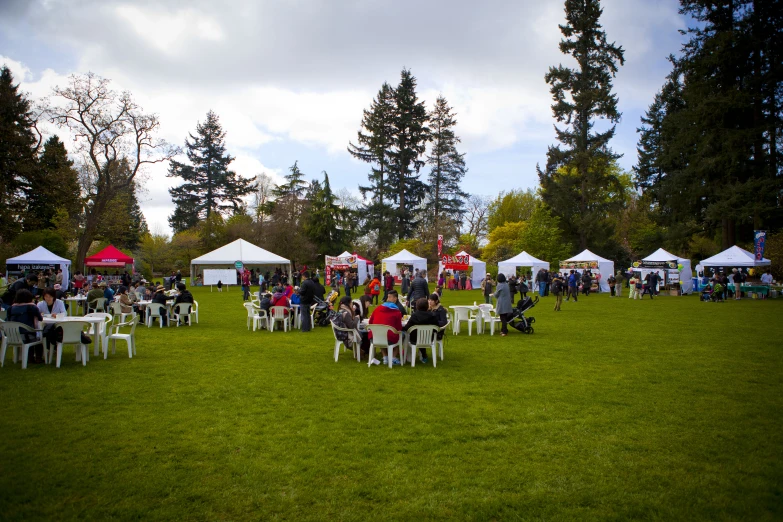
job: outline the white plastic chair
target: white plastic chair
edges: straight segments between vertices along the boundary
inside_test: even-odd
[[[187,318],[187,323],[189,327],[191,325],[191,321],[190,317],[193,313],[191,303],[180,303],[175,305],[173,313],[173,320],[176,321],[177,327],[179,326],[182,318]]]
[[[337,338],[337,331],[346,332],[352,337],[353,341],[352,345],[353,355],[359,362],[361,359],[361,352],[360,347],[361,339],[358,333],[355,329],[351,329],[339,327],[332,322],[331,324],[335,341],[335,347],[334,354],[335,362],[338,362],[339,350],[341,344],[344,352],[346,349],[345,342]]]
[[[448,328],[451,323],[449,320],[443,327],[438,328],[438,333],[443,333],[443,338],[438,339],[436,335],[436,343],[439,349],[440,356],[441,362],[444,357],[444,343],[446,332]],[[433,358],[435,355],[433,353]]]
[[[270,327],[270,331],[274,331],[275,324],[278,322],[282,323],[284,327],[284,331],[287,332],[290,325],[290,315],[290,311],[286,307],[282,306],[270,306],[271,317],[269,319]],[[289,312],[287,315],[286,311]]]
[[[38,333],[34,329],[22,323],[13,322],[4,322],[0,323],[0,330],[3,334],[0,346],[0,366],[3,366],[8,345],[13,347],[13,361],[15,365],[19,355],[19,350],[21,347],[22,365],[22,369],[26,369],[28,356],[30,347],[37,345],[42,344],[42,340],[38,339],[29,342],[25,340],[25,335],[21,332],[30,333]]]
[[[194,300],[192,314],[195,315],[196,322],[198,325],[199,321],[199,307],[198,302]]]
[[[248,314],[247,317],[247,327],[249,331],[252,322],[253,331],[260,327],[260,322],[262,318],[260,314],[262,311],[253,306],[253,304],[249,302],[242,303],[246,309]],[[264,316],[266,316],[265,310],[264,312]],[[268,323],[268,317],[267,320]]]
[[[478,310],[481,314],[481,321],[484,325],[485,330],[488,323],[489,325],[489,335],[495,335],[495,325],[500,322],[500,317],[492,314],[492,308],[482,308]]]
[[[460,331],[461,322],[463,321],[467,322],[469,330],[469,336],[473,335],[472,334],[472,326],[475,321],[476,323],[476,318],[471,316],[469,307],[459,307],[454,309],[454,325],[453,331],[454,335],[458,335]]]
[[[162,328],[163,326],[163,318],[167,316],[167,307],[159,303],[151,303],[147,305],[146,320],[147,326],[149,329],[152,325],[153,319],[157,318],[159,321],[159,327]]]
[[[102,297],[103,298],[98,298],[91,302],[87,300],[87,312],[90,313],[90,311],[97,312],[105,312],[105,304],[107,299]],[[94,305],[89,304],[94,302]]]
[[[118,340],[125,341],[128,346],[128,350],[129,358],[132,358],[136,353],[135,329],[139,321],[139,317],[134,315],[132,319],[129,322],[116,324],[111,327],[115,330],[107,337],[111,342],[112,354],[116,354],[116,341]],[[130,330],[129,333],[120,333],[121,328],[130,326]]]
[[[386,348],[388,355],[388,365],[391,369],[393,365],[393,349],[399,347],[400,347],[400,342],[389,344],[388,339],[388,333],[400,335],[399,331],[387,325],[376,325],[372,324],[367,326],[368,331],[372,333],[372,338],[370,348],[370,353],[368,359],[368,367],[372,365],[372,361],[375,354],[375,347]],[[400,350],[401,361],[404,365],[404,350]]]
[[[109,328],[108,325],[113,321],[113,317],[111,314],[100,312],[87,314],[85,317],[103,318],[103,323],[96,323],[94,328],[96,336],[100,339],[100,347],[103,351],[104,355],[104,359],[106,358],[108,343],[107,337]],[[94,355],[97,356],[99,348],[98,344],[98,339],[94,339]]]
[[[410,340],[410,334],[415,331],[417,339],[415,344],[408,342],[410,349],[411,366],[415,368],[416,356],[416,352],[418,348],[431,347],[433,366],[436,367],[437,361],[437,347],[436,349],[438,327],[430,325],[420,325],[418,326],[414,326],[407,331]]]
[[[77,345],[76,354],[76,361],[80,360],[85,367],[88,360],[89,354],[87,347],[82,341],[81,335],[86,327],[90,327],[92,323],[86,322],[69,322],[58,323],[58,326],[62,328],[63,332],[63,336],[62,341],[58,342],[56,346],[56,367],[60,368],[63,349],[64,345]],[[50,364],[54,354],[49,354],[47,364]]]
[[[114,317],[114,320],[117,322],[123,323],[130,318],[135,315],[134,312],[122,312],[122,307],[121,303],[117,302],[110,303],[110,308]]]

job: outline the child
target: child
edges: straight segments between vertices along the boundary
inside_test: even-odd
[[[221,280],[219,280],[217,284],[218,291],[221,292],[222,292],[222,287],[223,285]]]

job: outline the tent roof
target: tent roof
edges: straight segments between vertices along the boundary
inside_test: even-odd
[[[479,259],[474,257],[463,250],[456,255],[468,255],[469,257],[469,265],[473,267],[475,261],[480,264],[485,266],[486,264],[485,262]]]
[[[608,262],[612,262],[611,260],[604,258],[593,253],[587,249],[573,257],[564,261],[567,262],[582,262],[589,261]]]
[[[241,261],[245,264],[290,264],[289,260],[268,251],[242,239],[238,239],[233,242],[223,246],[213,251],[191,260],[191,264],[232,264],[237,261]]]
[[[388,262],[397,263],[401,263],[415,261],[426,261],[426,259],[415,255],[405,249],[394,255],[384,259],[381,261]]]
[[[499,264],[516,264],[522,266],[545,265],[550,264],[546,261],[538,259],[524,251],[519,254],[511,258],[504,261],[499,262]]]
[[[641,260],[646,261],[669,261],[675,259],[680,263],[686,262],[690,263],[690,260],[670,253],[662,248],[660,248],[654,252]]]
[[[127,255],[112,245],[109,245],[97,253],[84,259],[85,264],[88,265],[92,263],[115,263],[132,264],[134,260],[133,258]]]
[[[7,259],[5,264],[41,263],[64,263],[70,265],[71,261],[58,256],[42,246],[39,246],[33,250],[14,258]]]
[[[370,265],[374,265],[374,263],[373,261],[362,256],[355,252],[352,254],[355,255],[358,259],[366,262],[366,264]]]
[[[748,267],[770,265],[771,261],[765,258],[759,261],[756,260],[754,254],[735,245],[722,252],[702,261],[700,265],[705,266]]]

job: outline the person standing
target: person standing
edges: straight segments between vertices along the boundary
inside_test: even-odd
[[[423,276],[423,272],[419,272],[416,276],[411,284],[411,289],[408,295],[408,303],[415,303],[419,299],[423,297],[427,298],[429,294],[429,290],[427,282]]]
[[[578,287],[579,279],[576,272],[572,269],[569,274],[568,279],[568,293],[566,301],[569,301],[572,296],[575,302],[579,301],[578,300]]]
[[[388,298],[389,292],[394,289],[394,277],[387,270],[384,274],[384,295],[382,300],[385,302]]]
[[[564,289],[564,282],[559,273],[555,273],[551,285],[551,290],[556,299],[554,311],[560,311],[563,298],[562,296]]]
[[[369,284],[370,295],[372,296],[375,305],[377,306],[381,288],[381,284],[377,277],[374,277]]]
[[[313,304],[316,287],[314,282],[309,277],[309,273],[306,271],[301,274],[304,279],[300,287],[299,291],[301,307],[301,332],[309,332],[311,329],[310,312],[310,308]]]
[[[513,310],[511,300],[510,290],[504,274],[500,273],[499,272],[497,280],[497,289],[493,296],[496,298],[496,312],[501,319],[501,336],[507,336],[508,332],[508,322],[510,321]]]
[[[343,277],[343,284],[344,288],[345,296],[351,297],[352,281],[353,274],[349,271],[346,271]]]
[[[736,268],[733,269],[734,279],[734,286],[735,300],[741,300],[741,285],[743,281],[744,277],[742,272]]]
[[[250,297],[250,272],[245,268],[242,273],[241,278],[243,294],[243,300],[248,301]]]
[[[539,296],[544,297],[545,295],[546,284],[544,275],[545,273],[544,269],[542,269],[537,272],[535,279],[535,284],[537,284],[539,289]]]
[[[617,273],[615,280],[616,280],[615,287],[615,294],[617,297],[621,297],[621,291],[624,283],[624,279],[625,279],[622,272],[618,270]]]
[[[481,285],[486,304],[491,304],[491,301],[493,293],[493,287],[494,283],[491,277],[491,274],[487,273]],[[504,278],[505,281],[505,275]]]
[[[406,297],[410,291],[410,275],[408,270],[404,270],[402,275],[401,282],[401,294]]]
[[[610,275],[608,279],[607,278],[607,282],[610,288],[610,297],[615,297],[615,293],[616,279],[614,275]]]

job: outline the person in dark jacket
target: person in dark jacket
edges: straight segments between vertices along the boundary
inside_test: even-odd
[[[403,327],[403,331],[407,331],[411,328],[418,325],[427,325],[438,326],[438,318],[429,310],[429,306],[427,298],[420,298],[415,303],[415,310],[408,320],[407,324]],[[426,356],[426,348],[420,348],[421,362],[426,364],[429,360]],[[417,341],[417,331],[410,332],[409,343],[415,345]],[[416,355],[411,354],[412,358]]]
[[[508,333],[507,325],[511,317],[513,310],[509,287],[504,274],[499,273],[497,279],[497,288],[494,296],[497,302],[496,307],[496,313],[501,319],[501,336],[506,336]]]
[[[164,292],[166,288],[162,285],[158,285],[156,288],[156,291],[151,301],[153,303],[161,304],[164,306],[161,310],[161,319],[163,326],[167,326],[168,318],[167,298]]]
[[[411,289],[408,298],[409,303],[415,303],[418,299],[423,298],[427,298],[429,294],[429,290],[427,282],[424,278],[424,273],[419,271],[411,284]]]
[[[429,310],[437,317],[437,323],[440,328],[444,327],[449,321],[449,317],[448,312],[445,307],[444,308],[440,302],[440,296],[436,293],[434,293],[429,296],[428,300]],[[444,338],[445,331],[438,331],[438,338],[440,340]]]
[[[318,276],[316,276],[312,279],[315,285],[314,294],[315,297],[321,300],[325,300],[325,287],[321,284]]]
[[[25,288],[21,288],[15,293],[13,305],[8,309],[7,316],[7,320],[24,324],[33,329],[38,329],[43,319],[43,317],[39,309],[33,302],[33,296],[31,292]],[[43,363],[43,344],[38,344],[28,351],[28,362],[37,363]],[[28,343],[36,342],[37,336],[36,332],[29,332],[25,331],[23,334],[24,341]]]
[[[8,289],[2,297],[3,305],[3,309],[10,307],[15,301],[15,296],[18,291],[23,290],[27,290],[32,294],[38,283],[38,278],[36,274],[30,272],[25,279],[20,279],[11,284]]]
[[[310,273],[306,271],[301,274],[304,279],[299,289],[301,308],[301,332],[308,332],[311,330],[310,315],[310,307],[313,306],[315,293],[317,288],[315,282],[310,277]]]
[[[179,293],[175,300],[174,304],[185,303],[194,303],[194,299],[191,293],[186,289],[186,285],[182,283],[177,283],[177,289]]]

